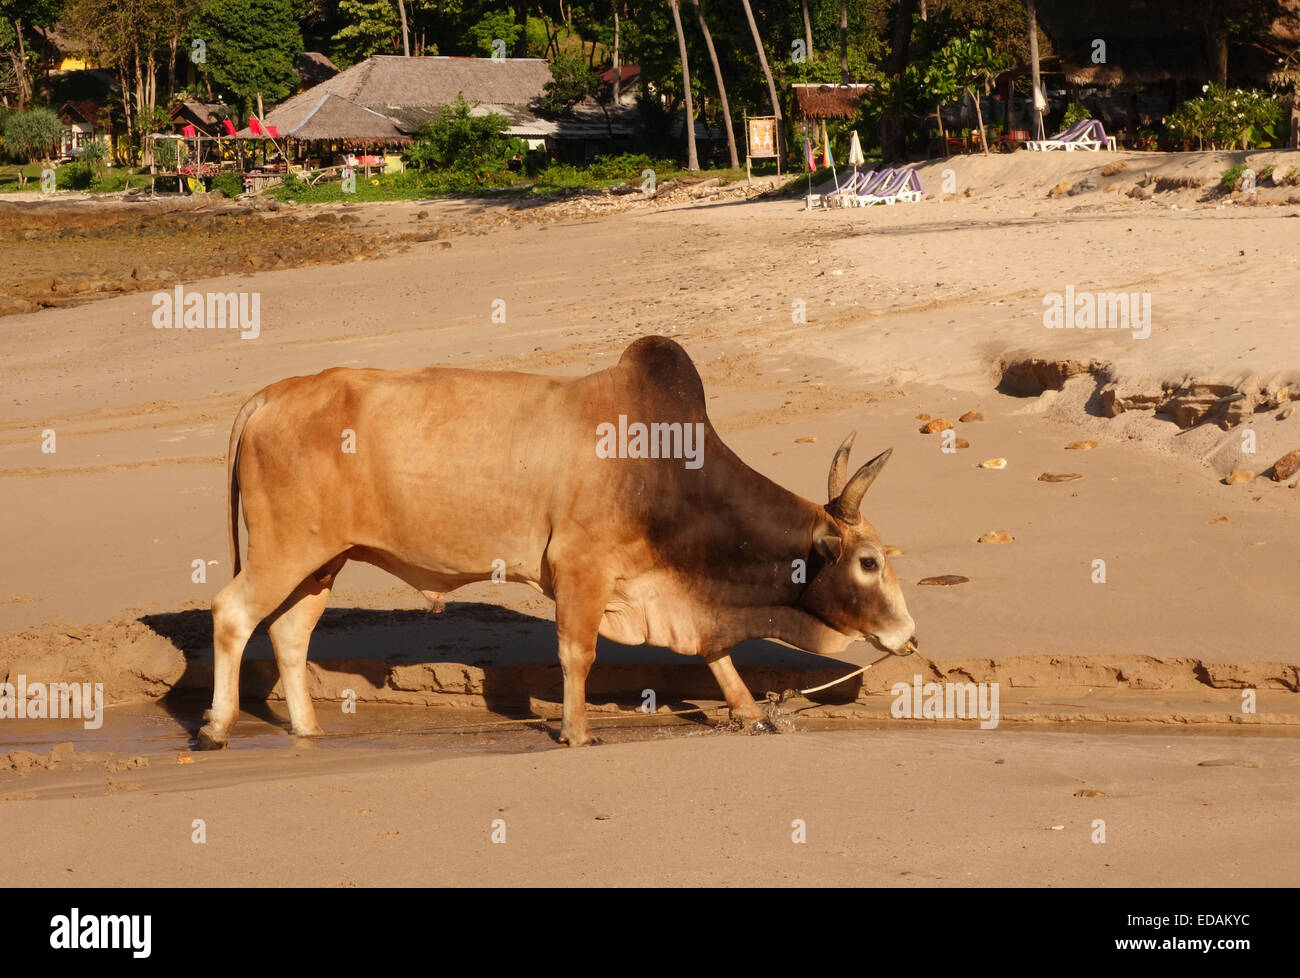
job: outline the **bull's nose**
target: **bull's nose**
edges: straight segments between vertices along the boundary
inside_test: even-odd
[[[917,638],[914,634],[907,642],[901,652],[895,653],[901,655],[907,655],[918,651],[919,647],[919,643]]]

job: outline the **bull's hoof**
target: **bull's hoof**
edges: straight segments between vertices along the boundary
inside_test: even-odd
[[[601,739],[584,731],[582,734],[575,734],[562,732],[559,737],[559,742],[566,744],[571,747],[595,746],[603,743]]]
[[[290,732],[292,736],[299,737],[318,737],[324,735],[324,731],[317,723],[309,728],[292,727]]]
[[[209,725],[201,728],[197,735],[197,749],[205,751],[212,750],[218,750],[225,747],[227,739],[225,736],[219,736],[215,730]]]

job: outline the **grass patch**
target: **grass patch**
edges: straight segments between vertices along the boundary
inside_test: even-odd
[[[1231,192],[1235,190],[1238,181],[1240,180],[1246,169],[1245,164],[1237,164],[1225,170],[1222,175],[1220,181],[1220,185],[1223,190],[1227,192]]]
[[[531,176],[521,172],[417,171],[379,175],[368,178],[358,174],[354,193],[343,193],[341,180],[333,180],[313,186],[290,174],[283,183],[266,192],[277,199],[305,204],[410,200],[447,196],[558,196],[583,191],[602,191],[621,184],[631,184],[639,191],[646,170],[652,170],[658,186],[672,179],[720,179],[728,183],[743,176],[743,171],[729,169],[686,172],[670,160],[656,160],[639,154],[612,158],[598,158],[586,167],[552,163]]]
[[[147,177],[142,178],[130,169],[123,167],[105,168],[103,179],[95,181],[88,165],[80,163],[71,163],[55,167],[57,191],[74,190],[92,193],[113,193],[136,187],[147,186]],[[20,167],[16,165],[0,166],[0,193],[18,192],[18,174]],[[27,183],[23,191],[40,191],[41,165],[33,163],[22,167],[27,176]]]

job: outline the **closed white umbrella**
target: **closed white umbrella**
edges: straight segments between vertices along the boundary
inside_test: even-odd
[[[859,135],[857,130],[851,131],[851,138],[848,158],[848,162],[856,168],[865,162],[865,157],[861,145]]]

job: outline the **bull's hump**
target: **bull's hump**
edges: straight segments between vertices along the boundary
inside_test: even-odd
[[[672,339],[662,336],[647,336],[634,341],[624,352],[618,364],[633,371],[649,386],[669,393],[678,400],[704,407],[705,399],[702,381],[692,361],[684,348]]]

